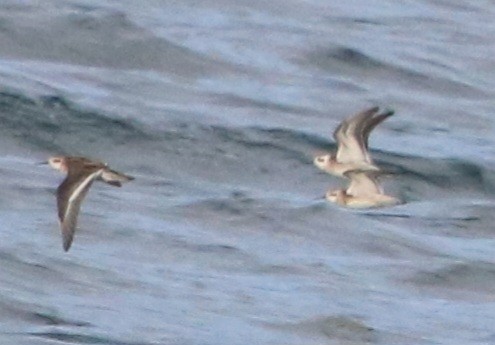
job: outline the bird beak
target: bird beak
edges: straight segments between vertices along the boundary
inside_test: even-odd
[[[37,165],[47,165],[50,163],[47,161],[42,161],[44,162],[39,162],[35,164]]]

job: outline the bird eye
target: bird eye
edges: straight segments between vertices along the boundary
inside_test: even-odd
[[[324,158],[320,157],[318,157],[317,160],[319,163],[323,163],[324,162]]]

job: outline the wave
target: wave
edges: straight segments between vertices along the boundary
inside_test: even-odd
[[[5,48],[2,54],[18,59],[39,60],[78,65],[130,70],[154,70],[184,76],[196,77],[204,75],[233,71],[234,67],[224,62],[218,61],[175,43],[159,36],[152,31],[137,24],[124,12],[101,7],[75,5],[76,9],[70,9],[71,5],[67,5],[65,10],[53,11],[48,17],[43,7],[26,7],[18,11],[3,9],[6,13],[4,27],[15,30],[4,30],[0,40],[0,45]]]
[[[35,99],[18,93],[2,91],[0,95],[0,121],[2,125],[0,129],[5,137],[9,137],[22,142],[21,146],[29,144],[37,148],[63,153],[67,151],[71,152],[78,143],[99,141],[106,138],[115,143],[123,143],[135,140],[147,139],[147,135],[137,122],[129,119],[118,119],[93,111],[82,109],[60,96],[43,96]]]
[[[152,343],[141,342],[143,341],[135,342],[121,341],[111,338],[93,335],[88,335],[68,332],[58,331],[49,331],[45,332],[29,332],[25,334],[29,336],[35,338],[39,338],[47,340],[55,340],[55,341],[73,344],[97,344],[120,345],[144,345]]]
[[[425,271],[419,271],[406,281],[414,286],[416,289],[420,289],[433,295],[440,294],[445,298],[446,294],[450,299],[473,300],[490,300],[495,292],[494,284],[495,280],[495,270],[491,262],[477,261],[467,261],[449,264],[436,269]]]
[[[458,80],[458,71],[449,69],[447,67],[428,60],[417,63],[414,57],[410,57],[410,64],[406,65],[397,61],[386,61],[353,47],[335,45],[328,48],[316,49],[308,54],[303,60],[305,64],[312,65],[322,70],[330,72],[334,75],[344,74],[348,80],[350,76],[359,76],[358,80],[364,84],[378,79],[383,83],[393,83],[395,88],[401,85],[411,90],[417,90],[423,92],[427,90],[442,94],[450,98],[452,94],[472,99],[477,99],[488,96],[485,91],[466,82]],[[367,76],[363,81],[363,74]],[[431,67],[426,69],[425,64]]]
[[[309,337],[313,339],[321,338],[323,342],[328,342],[342,344],[372,344],[376,343],[413,344],[431,344],[430,341],[409,335],[381,330],[371,327],[363,321],[350,316],[340,315],[334,316],[323,316],[294,323],[274,324],[264,324],[270,328],[284,330],[300,336],[303,341]]]

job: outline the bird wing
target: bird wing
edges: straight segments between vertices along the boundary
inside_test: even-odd
[[[121,187],[123,181],[124,182],[130,181],[135,179],[134,177],[123,174],[116,171],[108,168],[104,168],[101,175],[102,180],[107,183],[114,186]]]
[[[71,245],[76,227],[77,219],[82,202],[94,180],[101,176],[102,169],[96,170],[85,170],[74,173],[69,170],[68,176],[57,189],[57,198],[58,214],[62,232],[64,250],[67,252]]]
[[[351,117],[346,119],[338,126],[334,132],[334,138],[337,142],[338,146],[336,157],[337,162],[343,163],[358,162],[372,163],[367,148],[367,141],[364,137],[365,132],[364,130],[365,126],[363,125],[380,109],[377,107],[373,107],[358,113]]]
[[[375,127],[386,119],[394,114],[394,110],[388,110],[386,112],[369,117],[367,120],[363,122],[361,130],[362,133],[363,143],[366,150],[368,149],[368,139],[371,132]]]
[[[346,191],[347,194],[354,196],[361,196],[379,194],[383,194],[383,191],[381,187],[376,178],[376,174],[371,173],[367,172],[357,171],[350,171],[345,173],[345,176],[349,178],[351,181]]]

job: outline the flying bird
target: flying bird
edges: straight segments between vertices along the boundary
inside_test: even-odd
[[[64,250],[68,251],[72,243],[77,223],[78,216],[82,202],[92,184],[96,180],[101,180],[113,186],[121,187],[122,183],[135,179],[135,178],[110,169],[105,163],[88,159],[84,157],[66,156],[52,156],[44,164],[48,164],[53,168],[67,174],[67,176],[57,189],[57,198],[58,216],[62,233],[63,245]]]
[[[377,178],[380,172],[360,171],[355,170],[346,172],[344,175],[351,180],[347,189],[340,189],[326,192],[326,199],[339,205],[354,208],[366,208],[392,206],[400,203],[400,200],[394,197],[384,194],[383,189],[379,183]]]
[[[345,173],[352,170],[369,171],[379,171],[380,169],[376,166],[373,163],[368,150],[368,139],[371,132],[375,127],[386,119],[394,114],[394,111],[389,110],[379,113],[379,107],[372,107],[343,120],[335,130],[333,136],[338,146],[337,152],[332,154],[325,154],[316,156],[313,161],[316,166],[322,170],[330,174],[341,177],[345,177]]]

